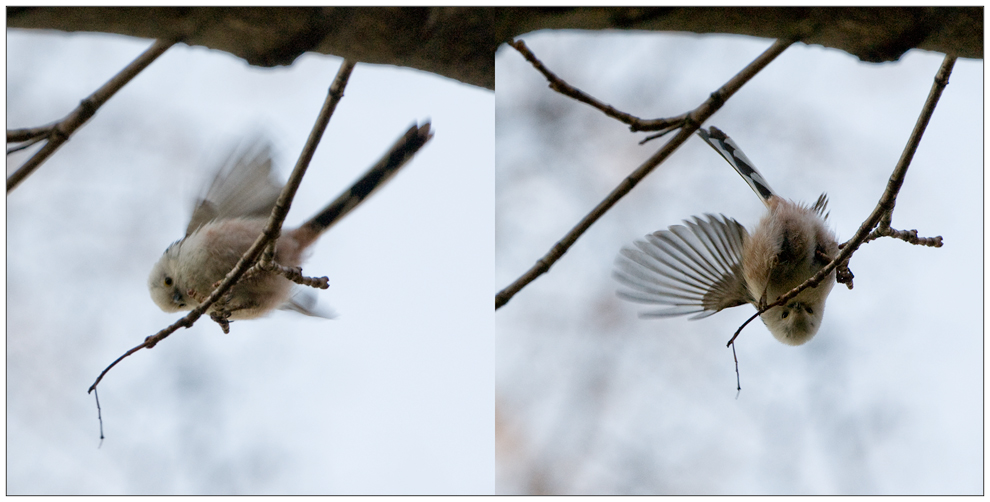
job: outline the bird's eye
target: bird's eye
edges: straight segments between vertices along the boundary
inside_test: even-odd
[[[781,318],[784,319],[788,317],[789,313],[789,311],[788,310],[784,310],[781,315]]]
[[[813,309],[811,307],[807,307],[806,305],[805,309],[807,313],[813,315],[814,313]]]
[[[173,281],[171,277],[166,276],[164,279],[164,284],[167,288],[168,287],[172,286],[173,282]]]

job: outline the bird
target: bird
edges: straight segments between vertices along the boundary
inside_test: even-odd
[[[827,225],[827,196],[823,193],[812,206],[784,199],[776,193],[733,140],[712,125],[708,130],[701,128],[696,133],[723,157],[757,194],[767,210],[751,233],[734,218],[707,213],[702,217],[695,216],[676,225],[652,233],[619,251],[613,275],[625,288],[617,291],[619,297],[633,302],[663,306],[658,309],[640,312],[642,318],[662,318],[689,315],[691,320],[703,319],[727,308],[750,304],[759,309],[774,302],[780,297],[818,272],[836,257],[839,249],[835,234]],[[834,269],[816,286],[807,288],[784,304],[771,308],[759,316],[775,338],[784,344],[798,346],[810,341],[821,327],[827,298],[835,283],[836,273]]]
[[[148,279],[149,292],[155,304],[166,312],[191,310],[199,306],[261,234],[284,185],[273,180],[270,148],[265,141],[254,141],[232,155],[217,171],[216,175],[196,203],[184,237],[169,246],[152,269]],[[299,227],[282,231],[277,241],[275,262],[291,269],[301,265],[309,248],[325,232],[394,176],[433,136],[428,122],[421,126],[413,125],[376,164],[348,189]],[[230,320],[252,319],[263,316],[275,309],[291,310],[311,316],[330,317],[316,309],[315,295],[278,273],[259,272],[243,278],[230,289],[222,308]],[[209,312],[218,312],[221,307],[214,304]]]

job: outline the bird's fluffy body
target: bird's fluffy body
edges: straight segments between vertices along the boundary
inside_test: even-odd
[[[619,290],[620,297],[636,302],[663,305],[661,309],[640,313],[644,317],[667,317],[692,314],[691,320],[706,317],[724,309],[748,303],[758,308],[771,303],[815,274],[838,254],[838,246],[835,235],[827,226],[826,198],[824,193],[812,207],[780,198],[731,139],[713,126],[710,130],[699,130],[698,134],[734,167],[769,209],[751,233],[735,220],[724,216],[707,215],[704,219],[697,217],[646,236],[646,241],[637,241],[634,247],[622,248],[614,276],[630,289]],[[834,284],[834,271],[816,287],[806,289],[787,303],[764,312],[761,317],[775,338],[788,345],[800,345],[811,339],[820,328],[826,299]]]

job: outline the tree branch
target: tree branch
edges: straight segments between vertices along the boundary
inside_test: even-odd
[[[793,40],[779,40],[720,88],[711,94],[709,98],[694,110],[678,118],[680,129],[675,136],[625,179],[601,202],[560,240],[529,270],[495,296],[495,306],[496,310],[503,306],[517,293],[527,285],[548,270],[588,228],[654,169],[667,158],[685,141],[740,88],[793,43]],[[550,82],[550,87],[556,89],[572,89],[589,99],[578,99],[598,108],[610,116],[617,118],[624,116],[635,118],[630,115],[618,113],[613,114],[597,105],[597,101],[563,82],[547,70],[544,74]],[[518,41],[510,44],[526,56],[526,52],[535,59],[522,42]]]
[[[522,41],[515,41],[508,44],[523,55],[549,82],[548,87],[559,93],[589,105],[601,111],[606,115],[629,125],[631,132],[665,130],[678,127],[684,123],[687,118],[687,113],[671,118],[644,120],[619,110],[607,104],[601,102],[577,88],[572,86],[552,72],[534,55]]]
[[[327,97],[293,171],[283,189],[262,233],[223,280],[205,300],[188,314],[168,327],[145,339],[143,343],[129,350],[104,369],[88,390],[92,393],[109,370],[125,358],[143,348],[151,348],[181,327],[189,328],[223,295],[229,290],[254,263],[267,245],[277,239],[280,234],[281,225],[289,210],[291,203],[337,104],[343,96],[343,92],[354,66],[353,62],[344,60],[329,90]]]
[[[757,316],[776,306],[782,305],[807,288],[816,286],[834,269],[842,263],[847,263],[852,254],[872,235],[883,236],[888,235],[912,242],[895,233],[889,226],[897,196],[906,176],[907,171],[940,97],[947,83],[956,59],[952,56],[946,56],[935,77],[933,85],[921,111],[903,152],[890,177],[887,185],[874,210],[859,228],[852,238],[840,245],[841,250],[833,260],[811,277],[801,284],[758,311]],[[919,241],[912,243],[941,247],[942,237],[919,239],[915,230],[914,237]],[[727,344],[731,345],[746,324],[744,323],[736,332]],[[878,234],[872,231],[879,225]]]
[[[842,50],[864,61],[895,61],[912,48],[972,58],[983,58],[984,30],[982,5],[963,7],[643,7],[395,7],[144,7],[7,7],[7,27],[90,32],[104,32],[151,39],[164,39],[182,31],[189,34],[187,43],[227,52],[259,66],[289,65],[305,52],[329,54],[360,62],[411,67],[493,90],[495,86],[494,57],[502,42],[539,30],[649,31],[654,33],[733,34],[770,39],[784,38],[804,30],[803,42]]]
[[[7,136],[8,143],[12,137],[25,139],[15,139],[12,141],[32,141],[27,146],[47,135],[48,142],[19,168],[7,178],[7,190],[8,194],[30,175],[80,127],[87,122],[106,101],[180,39],[157,40],[149,49],[148,49],[90,96],[81,101],[79,106],[61,121],[45,127],[8,131]],[[11,151],[16,151],[20,147],[16,147]]]

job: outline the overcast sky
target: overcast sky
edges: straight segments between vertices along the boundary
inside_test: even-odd
[[[414,70],[358,64],[288,215],[287,227],[298,225],[355,181],[412,124],[431,120],[436,137],[388,185],[320,239],[304,269],[310,275],[328,275],[331,288],[318,293],[321,304],[339,314],[336,320],[320,320],[280,311],[265,319],[232,323],[229,336],[207,319],[125,360],[109,373],[99,387],[106,438],[100,450],[96,406],[86,389],[109,362],[180,316],[161,312],[149,299],[147,274],[167,246],[183,235],[200,184],[240,139],[261,133],[271,139],[281,179],[288,177],[342,59],[306,54],[289,67],[256,69],[224,52],[176,45],[126,87],[40,169],[7,197],[7,491],[12,494],[110,494],[211,493],[330,494],[487,493],[493,489],[493,328],[491,316],[491,275],[493,259],[493,92]],[[75,35],[7,30],[7,127],[41,126],[60,118],[149,46],[152,41],[106,35]],[[8,173],[26,157],[8,156]]]

